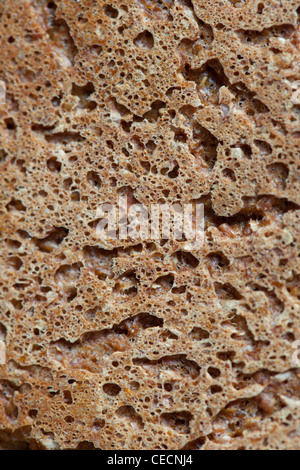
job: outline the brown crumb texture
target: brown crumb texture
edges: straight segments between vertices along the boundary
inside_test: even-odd
[[[0,449],[129,449],[226,449],[300,449],[300,369],[293,363],[295,341],[300,340],[300,93],[300,0],[1,0],[0,5],[0,81],[6,85],[6,104],[0,104],[0,224],[0,356],[5,364],[0,365]],[[117,203],[120,196],[127,196],[129,204],[204,203],[205,239],[202,249],[188,251],[183,242],[172,240],[114,240],[109,246],[99,240],[96,229],[99,219],[97,208],[103,203]]]

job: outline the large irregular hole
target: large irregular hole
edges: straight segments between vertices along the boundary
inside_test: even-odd
[[[209,338],[210,337],[210,333],[207,331],[199,327],[194,327],[192,331],[191,331],[189,335],[192,340],[194,340],[201,341]]]
[[[69,230],[64,227],[55,227],[51,232],[51,233],[44,238],[40,239],[34,239],[34,241],[37,247],[43,252],[49,253],[53,251],[59,247],[59,246],[67,236],[69,232]]]
[[[75,450],[101,450],[97,448],[96,448],[93,442],[85,441],[81,441],[77,446]]]
[[[167,274],[169,275],[162,276],[156,279],[156,280],[152,285],[151,290],[156,294],[165,294],[171,290],[174,284],[174,275],[172,274]]]
[[[187,411],[180,411],[178,412],[162,413],[161,418],[161,424],[165,426],[169,427],[174,431],[180,434],[189,434],[190,432],[190,422],[192,418],[193,417],[191,413]]]
[[[78,280],[79,279],[82,265],[81,263],[75,263],[71,265],[64,265],[62,266],[56,271],[55,276],[55,281],[63,285],[64,284],[72,283]]]
[[[186,127],[192,129],[192,137],[188,139],[187,143],[190,151],[194,156],[196,160],[196,167],[200,169],[205,169],[212,170],[217,160],[219,142],[217,138],[208,130],[199,124],[193,117],[194,111],[195,113],[195,108],[189,106],[185,106],[180,109],[180,113],[184,115],[186,119],[185,123]]]
[[[17,200],[13,198],[6,206],[7,211],[12,212],[22,212],[26,211],[26,208],[20,200]]]
[[[239,30],[237,33],[240,39],[244,42],[251,46],[262,46],[266,47],[270,46],[270,41],[274,38],[278,38],[286,40],[292,37],[294,33],[295,29],[293,25],[284,24],[282,25],[278,25],[263,29],[262,31],[248,30]]]
[[[0,380],[0,401],[4,406],[4,411],[6,416],[8,420],[13,422],[17,420],[19,414],[19,410],[14,401],[15,392],[16,394],[21,388],[17,386],[12,382],[8,380]]]
[[[149,50],[153,48],[154,44],[154,40],[153,35],[148,31],[146,30],[142,32],[134,39],[134,44],[139,47],[144,48]]]
[[[161,117],[162,111],[166,106],[166,103],[162,101],[158,100],[157,100],[151,104],[151,110],[150,110],[143,115],[143,119],[149,120],[147,121],[150,123],[156,123],[159,119]]]
[[[287,281],[286,286],[289,293],[291,295],[295,297],[299,300],[300,300],[300,275],[293,272],[293,274]]]
[[[103,385],[103,391],[108,395],[113,397],[117,396],[120,392],[121,391],[121,387],[118,385],[114,383],[107,383]]]
[[[12,268],[17,271],[22,267],[23,263],[23,262],[20,257],[15,256],[13,257],[8,258],[7,262],[8,266]]]
[[[122,352],[128,350],[133,345],[135,340],[142,331],[149,328],[161,328],[163,325],[163,320],[153,315],[146,313],[142,313],[126,319],[111,328],[84,334],[78,341],[71,343],[65,340],[61,340],[51,343],[49,350],[50,356],[65,365],[71,368],[87,370],[94,373],[98,372],[104,356],[108,356],[118,351]],[[102,314],[101,309],[90,309],[89,315],[94,318],[97,314]]]
[[[144,425],[144,423],[142,417],[137,413],[133,407],[128,405],[123,405],[125,406],[121,406],[116,412],[116,415],[120,418],[126,421],[130,427],[137,430],[139,429],[143,429]]]
[[[200,437],[195,440],[187,442],[183,448],[182,446],[182,450],[199,450],[202,448],[206,441],[206,438],[204,437]]]
[[[229,85],[229,81],[220,62],[216,58],[208,61],[201,67],[197,69],[192,69],[187,63],[182,72],[184,78],[189,81],[193,81],[196,85],[197,89],[202,96],[205,101],[208,101],[214,104],[219,104],[219,91],[221,87]]]
[[[274,164],[267,166],[267,168],[271,181],[277,189],[282,190],[286,189],[286,181],[289,175],[289,170],[287,166],[285,164],[281,163],[274,163]]]
[[[227,269],[230,263],[227,257],[221,252],[216,252],[209,254],[206,258],[206,264],[208,268],[211,275],[217,275],[221,272],[222,272]]]
[[[222,300],[240,300],[243,298],[241,294],[232,285],[228,283],[224,284],[217,282],[215,284],[215,291],[218,298]]]
[[[128,272],[119,277],[118,278],[113,289],[113,294],[119,296],[131,298],[136,296],[138,292],[138,284],[139,282],[137,277],[134,271],[128,271]]]
[[[73,143],[79,143],[84,142],[85,138],[81,136],[81,134],[77,132],[73,132],[63,131],[65,132],[61,132],[50,134],[45,134],[45,138],[49,143],[62,145],[66,146]]]
[[[58,161],[56,157],[52,157],[48,160],[47,161],[47,166],[50,171],[54,173],[59,173],[61,170],[61,166],[62,166],[60,162]]]
[[[100,189],[102,186],[102,182],[100,177],[98,173],[94,171],[89,171],[87,174],[87,180],[91,185],[92,186],[98,189]]]
[[[106,250],[96,246],[85,246],[83,249],[83,253],[85,261],[85,265],[87,269],[92,271],[100,280],[105,280],[113,276],[113,261],[117,254],[116,250]]]
[[[64,61],[61,63],[69,66],[74,65],[76,56],[78,51],[70,31],[70,28],[66,21],[60,18],[53,21],[50,27],[47,31],[49,36],[50,42],[62,59]]]
[[[199,260],[193,255],[190,253],[180,250],[181,251],[177,251],[174,255],[174,259],[177,265],[178,269],[182,269],[184,270],[189,269],[193,269],[197,268],[199,264]]]
[[[79,99],[78,108],[81,109],[93,110],[97,107],[97,103],[94,101],[92,101],[88,98],[95,92],[95,88],[92,82],[88,82],[85,86],[80,86],[74,83],[72,85],[72,95],[78,97]]]
[[[111,5],[105,5],[103,9],[106,16],[113,19],[117,18],[119,13],[118,10]]]
[[[186,355],[172,355],[170,356],[165,356],[157,360],[150,360],[147,358],[137,358],[133,360],[133,364],[143,367],[145,371],[151,375],[154,371],[164,370],[169,372],[170,379],[175,380],[180,380],[180,378],[189,378],[193,380],[197,378],[200,372],[200,368],[198,364],[194,361],[187,359]]]

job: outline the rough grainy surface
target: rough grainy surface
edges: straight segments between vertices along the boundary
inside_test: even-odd
[[[108,0],[1,0],[0,5],[0,78],[7,87],[6,105],[0,106],[1,230],[1,286],[0,341],[2,358],[6,352],[6,363],[0,367],[0,440],[4,449],[300,449],[300,370],[292,366],[293,342],[300,338],[299,323],[300,299],[300,233],[299,96],[294,95],[300,80],[299,0]],[[202,250],[187,252],[181,242],[116,242],[105,248],[96,236],[97,208],[103,202],[116,202],[120,195],[127,195],[131,203],[204,202],[205,212],[205,241]]]

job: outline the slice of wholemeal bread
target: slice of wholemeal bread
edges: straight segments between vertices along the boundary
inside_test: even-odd
[[[299,0],[108,0],[2,0],[0,6],[0,107],[1,228],[0,379],[0,439],[3,448],[68,449],[300,449],[300,373],[299,350],[300,272],[299,250],[300,232],[300,125],[300,66]],[[129,205],[203,204],[205,225],[203,246],[191,247],[187,240],[120,237],[104,240],[99,234],[99,207],[106,202],[115,206],[126,196]]]

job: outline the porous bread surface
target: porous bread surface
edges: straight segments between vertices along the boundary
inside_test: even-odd
[[[0,351],[6,362],[0,368],[0,439],[4,449],[300,449],[300,371],[293,362],[295,340],[299,340],[300,286],[300,173],[299,156],[300,4],[298,0],[115,0],[1,0],[0,5],[0,79],[6,84],[6,104],[0,107],[1,266]],[[204,203],[205,218],[204,246],[198,250],[187,251],[184,241],[114,240],[108,247],[97,237],[97,208],[105,202],[116,204],[122,194],[132,203]]]

